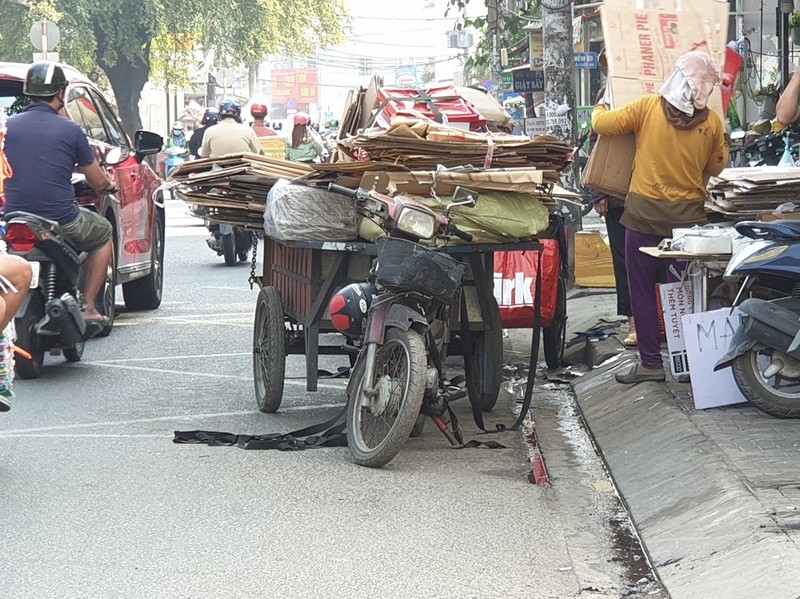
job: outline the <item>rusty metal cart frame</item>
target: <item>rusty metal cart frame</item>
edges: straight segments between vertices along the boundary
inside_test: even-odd
[[[253,364],[256,399],[261,412],[276,412],[282,399],[285,371],[285,359],[288,354],[306,354],[306,390],[315,392],[318,387],[318,363],[320,354],[354,355],[358,351],[354,346],[349,353],[344,346],[320,345],[320,334],[338,333],[325,313],[332,296],[346,284],[365,281],[378,247],[368,242],[296,242],[278,241],[265,236],[262,241],[263,276],[254,278],[260,289],[257,303],[253,340]],[[493,256],[496,251],[542,250],[542,245],[536,240],[512,244],[473,244],[439,249],[465,262],[468,266],[460,301],[466,301],[468,327],[462,327],[460,303],[451,312],[451,335],[448,355],[464,355],[467,386],[471,401],[476,402],[487,412],[495,405],[501,384],[502,354],[502,328],[499,311],[493,292]]]

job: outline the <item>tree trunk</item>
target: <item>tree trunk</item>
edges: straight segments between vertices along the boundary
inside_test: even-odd
[[[128,64],[119,64],[113,67],[108,67],[101,65],[112,86],[123,127],[128,136],[132,141],[134,132],[143,128],[139,109],[139,102],[142,90],[149,77],[149,65],[140,64],[135,66]]]
[[[248,67],[248,97],[252,99],[256,93],[257,82],[258,72],[258,64],[249,64]]]
[[[542,2],[543,32],[544,45],[543,60],[545,91],[545,121],[547,133],[574,145],[576,141],[576,119],[573,47],[573,31],[571,10],[558,9],[554,10],[547,9]],[[569,203],[562,203],[560,209],[572,234],[582,229],[581,208]],[[576,159],[563,173],[565,186],[569,189],[577,189],[577,170],[578,162]],[[570,285],[574,280],[574,234],[569,236],[569,254]],[[561,3],[568,6],[566,2]]]
[[[126,56],[121,52],[117,52],[115,46],[115,40],[109,38],[100,24],[96,23],[93,27],[97,44],[97,63],[107,76],[113,89],[123,128],[128,137],[133,140],[134,132],[142,128],[142,124],[139,108],[139,102],[142,90],[149,78],[150,67],[149,54],[151,43],[151,36],[143,25],[136,27],[136,38],[141,40],[140,53],[135,56]],[[114,56],[113,62],[103,57]]]

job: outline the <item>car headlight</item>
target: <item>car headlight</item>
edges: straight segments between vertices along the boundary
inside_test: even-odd
[[[402,209],[396,222],[396,228],[404,233],[415,236],[420,239],[428,239],[432,238],[435,232],[435,218],[432,214],[408,207]]]

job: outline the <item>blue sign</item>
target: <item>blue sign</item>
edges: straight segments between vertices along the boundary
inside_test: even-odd
[[[575,52],[573,57],[574,63],[574,67],[577,69],[598,69],[598,52]]]
[[[289,98],[286,102],[286,108],[289,109],[296,109],[297,107],[297,100],[294,98]]]
[[[533,71],[526,69],[521,69],[517,71],[513,71],[513,91],[518,93],[539,92],[543,92],[545,88],[544,83],[544,76],[543,71]]]

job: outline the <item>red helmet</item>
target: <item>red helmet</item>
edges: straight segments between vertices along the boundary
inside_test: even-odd
[[[265,117],[268,113],[268,108],[265,104],[261,103],[253,103],[250,108],[250,112],[253,117],[260,118]]]
[[[293,121],[294,125],[298,125],[307,126],[310,122],[310,118],[308,114],[299,112],[294,115]]]

